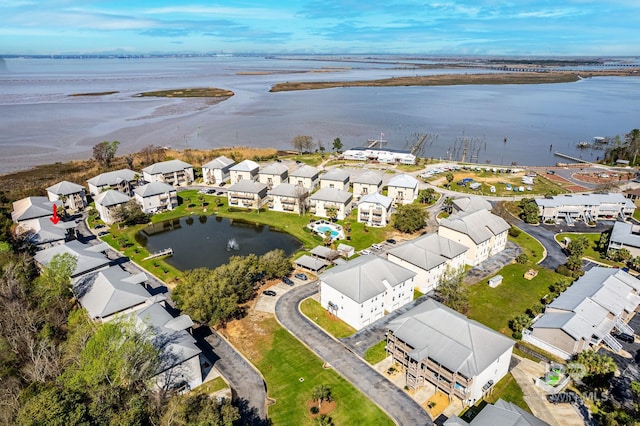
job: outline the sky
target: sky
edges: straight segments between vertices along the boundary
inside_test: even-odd
[[[302,53],[311,54],[354,53],[460,55],[631,56],[640,55],[640,0],[426,0],[422,1],[404,0],[221,0],[217,1],[199,0],[0,0],[0,54],[177,53]]]

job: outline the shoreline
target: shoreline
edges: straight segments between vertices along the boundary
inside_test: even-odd
[[[640,69],[623,70],[591,71],[583,73],[558,71],[517,72],[474,74],[442,74],[425,76],[403,77],[396,77],[383,79],[369,80],[340,81],[292,82],[276,83],[269,92],[276,92],[306,90],[313,90],[342,87],[387,87],[410,86],[445,86],[523,84],[547,84],[570,83],[586,78],[605,76],[629,77],[640,76]]]

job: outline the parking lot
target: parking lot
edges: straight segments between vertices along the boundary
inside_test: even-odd
[[[295,273],[300,271],[296,271],[288,277],[294,284],[291,286],[286,284],[281,280],[275,280],[260,288],[259,293],[254,306],[254,309],[258,311],[270,313],[275,313],[275,305],[279,298],[284,294],[297,286],[308,283],[316,278],[305,272],[308,278],[306,281],[295,277]],[[265,291],[271,291],[276,292],[274,296],[262,293]]]
[[[628,324],[635,332],[635,340],[632,344],[618,339],[618,342],[623,346],[623,351],[619,354],[615,354],[608,350],[603,348],[597,352],[611,356],[617,364],[620,375],[612,379],[610,391],[611,396],[618,402],[628,408],[633,408],[634,396],[631,391],[630,385],[632,381],[640,381],[640,340],[637,335],[640,330],[640,313],[636,313]]]

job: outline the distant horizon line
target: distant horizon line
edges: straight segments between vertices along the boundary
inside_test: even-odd
[[[280,52],[228,52],[220,51],[218,52],[177,52],[155,53],[131,53],[125,52],[115,53],[58,53],[54,54],[40,53],[8,54],[0,53],[0,58],[8,59],[31,58],[51,58],[55,59],[78,58],[124,58],[167,57],[200,57],[261,56],[327,56],[358,57],[367,56],[390,57],[435,58],[533,58],[539,59],[548,58],[559,59],[564,58],[579,59],[626,58],[640,58],[640,55],[573,55],[559,54],[555,55],[525,54],[465,54],[451,53],[447,54],[441,53],[437,54],[429,53],[355,53],[344,52],[326,53],[302,53]]]

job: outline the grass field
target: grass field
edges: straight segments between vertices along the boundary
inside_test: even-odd
[[[522,314],[549,292],[548,286],[560,280],[567,280],[568,278],[544,268],[531,265],[509,264],[497,273],[503,276],[503,283],[495,288],[488,287],[488,280],[483,280],[469,287],[469,295],[470,309],[468,313],[468,317],[511,337],[511,331],[508,326],[508,322],[517,315]],[[530,269],[538,270],[538,275],[530,281],[523,277],[524,273]]]
[[[269,407],[269,417],[274,425],[310,425],[314,424],[308,413],[307,403],[311,398],[314,387],[320,385],[328,385],[337,404],[335,410],[329,414],[336,425],[393,425],[391,419],[378,407],[346,380],[330,368],[323,368],[323,361],[310,351],[293,336],[279,325],[271,315],[246,318],[229,325],[228,330],[230,340],[260,371],[266,380],[269,397],[275,399],[275,404]]]
[[[611,266],[624,267],[625,265],[620,262],[616,262],[606,259],[598,249],[598,245],[601,235],[600,233],[562,233],[555,236],[556,241],[563,244],[565,238],[576,239],[580,237],[584,237],[589,241],[589,245],[585,251],[583,257]]]
[[[303,301],[300,306],[302,313],[328,333],[337,338],[347,337],[355,333],[357,330],[335,316],[330,314],[323,308],[319,302],[311,298],[308,298]]]
[[[387,356],[385,348],[386,344],[386,340],[383,340],[368,348],[365,353],[364,358],[370,364],[374,365],[384,360]]]
[[[516,173],[494,173],[491,165],[480,167],[480,171],[472,170],[460,170],[451,172],[454,177],[450,189],[459,192],[472,194],[502,196],[519,195],[523,194],[529,196],[540,195],[550,193],[564,193],[569,192],[561,186],[541,175],[537,175],[534,179],[535,184],[531,186],[532,190],[521,193],[506,190],[506,184],[510,184],[514,187],[518,187],[522,186],[526,188],[528,185],[521,183],[521,178],[526,175],[524,171]],[[448,183],[444,174],[439,174],[431,178],[428,178],[427,181],[442,187],[447,187]],[[466,178],[470,178],[481,184],[480,188],[473,190],[469,188],[469,184],[464,187],[456,184]],[[492,185],[495,189],[495,193],[489,192]]]
[[[509,240],[519,245],[522,249],[524,254],[528,256],[530,262],[534,264],[540,261],[544,252],[544,248],[541,243],[530,235],[525,232],[521,230],[520,234],[516,237],[508,236]]]
[[[515,404],[530,413],[532,412],[524,399],[524,394],[511,373],[509,373],[495,385],[493,393],[485,398],[486,402],[494,403],[500,398],[504,400]]]

